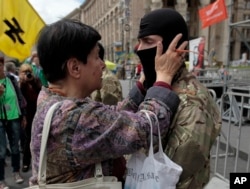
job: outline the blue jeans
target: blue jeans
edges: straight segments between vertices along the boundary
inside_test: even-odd
[[[0,180],[4,180],[4,170],[7,144],[7,140],[6,135],[7,134],[9,142],[11,153],[11,163],[13,170],[13,172],[19,172],[20,166],[20,153],[19,149],[20,131],[20,121],[19,119],[15,119],[13,120],[9,120],[4,122],[3,120],[0,120]]]

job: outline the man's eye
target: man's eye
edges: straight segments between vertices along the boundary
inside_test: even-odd
[[[153,41],[149,39],[145,41],[145,43],[150,44],[154,43],[153,42]]]

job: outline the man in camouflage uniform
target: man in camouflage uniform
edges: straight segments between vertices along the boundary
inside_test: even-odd
[[[200,189],[204,187],[209,180],[210,172],[210,150],[220,131],[221,125],[221,118],[219,110],[215,102],[206,88],[184,67],[180,71],[181,74],[177,80],[172,85],[173,89],[179,96],[181,101],[176,114],[174,118],[167,137],[165,139],[166,148],[165,149],[166,154],[176,163],[182,166],[183,170],[180,180],[176,188],[182,189],[186,188],[191,189]]]
[[[104,104],[111,105],[115,105],[120,101],[123,99],[122,93],[122,89],[121,84],[119,80],[116,75],[115,75],[106,67],[104,71],[103,72],[103,79],[102,86],[101,90],[94,91],[91,95],[91,98],[96,101],[103,102]],[[98,42],[99,48],[99,54],[100,58],[104,61],[104,50],[103,46],[99,43]]]
[[[220,132],[221,126],[221,118],[219,109],[207,89],[192,74],[187,71],[183,59],[183,65],[175,76],[172,82],[172,90],[178,94],[181,101],[170,128],[167,135],[162,137],[163,145],[165,148],[165,153],[175,162],[184,168],[177,186],[178,189],[201,189],[206,185],[209,180],[210,172],[210,150]],[[182,32],[182,38],[177,46],[181,44],[184,41],[188,41],[188,31],[187,26],[182,16],[177,12],[174,9],[157,9],[147,14],[141,19],[139,32],[138,36],[139,42],[137,53],[142,63],[145,77],[144,87],[147,89],[152,86],[156,79],[155,68],[156,45],[160,40],[163,45],[163,52],[165,52],[173,38],[178,34]],[[179,56],[184,56],[184,52],[179,52]]]
[[[111,71],[106,68],[103,72],[103,79],[102,86],[101,90],[96,90],[98,91],[93,92],[91,96],[93,100],[97,101],[102,102],[105,104],[112,105],[116,105],[117,103],[117,102],[122,100],[122,89],[121,84],[117,77]]]

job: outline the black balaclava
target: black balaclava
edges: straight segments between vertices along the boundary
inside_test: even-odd
[[[151,35],[160,35],[163,39],[162,44],[163,42],[163,54],[167,50],[168,46],[177,34],[182,33],[182,37],[178,43],[177,47],[183,42],[188,40],[188,31],[186,23],[183,17],[176,11],[172,9],[168,8],[161,9],[157,9],[148,13],[141,19],[140,23],[140,27],[138,37],[138,39]],[[143,71],[145,75],[145,80],[144,86],[147,88],[151,87],[156,80],[155,63],[156,47],[151,48],[143,50],[138,50],[137,53],[140,59],[143,66]]]

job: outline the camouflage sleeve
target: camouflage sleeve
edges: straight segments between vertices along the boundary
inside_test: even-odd
[[[179,106],[178,113],[178,119],[176,119],[175,127],[178,125],[184,127],[189,131],[195,141],[197,141],[200,146],[202,152],[207,156],[209,155],[210,149],[214,142],[220,131],[221,125],[221,119],[220,112],[216,104],[212,98],[208,97],[203,97],[205,98],[190,99]],[[188,103],[188,101],[190,102],[192,103]]]

